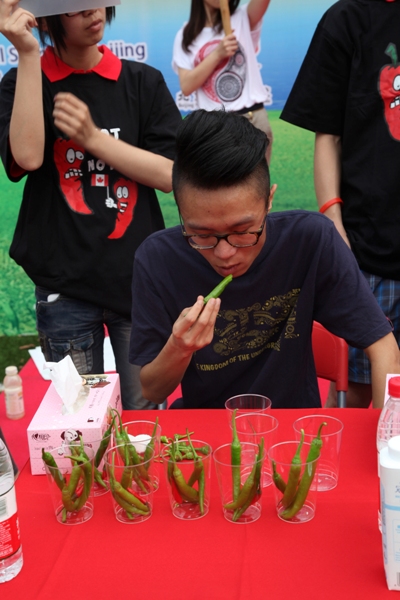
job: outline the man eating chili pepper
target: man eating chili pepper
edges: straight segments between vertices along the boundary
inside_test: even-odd
[[[373,366],[373,404],[378,407],[383,405],[386,372],[400,373],[399,351],[389,323],[360,273],[355,259],[330,220],[321,214],[299,210],[269,214],[277,185],[270,186],[269,170],[265,158],[267,137],[240,116],[220,111],[209,112],[198,110],[184,119],[178,132],[176,158],[173,171],[173,187],[182,225],[154,234],[143,243],[135,256],[133,283],[133,304],[130,361],[140,366],[143,396],[159,404],[181,383],[183,396],[177,405],[186,408],[223,408],[226,399],[239,393],[259,393],[271,398],[273,407],[317,407],[321,405],[312,353],[311,334],[314,319],[353,345],[364,349]],[[234,277],[220,298],[212,298],[204,305],[204,296],[229,273]]]

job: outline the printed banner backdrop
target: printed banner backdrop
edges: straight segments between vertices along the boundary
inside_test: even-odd
[[[263,81],[269,91],[268,112],[275,138],[271,171],[273,181],[277,183],[279,192],[275,196],[274,206],[277,211],[292,208],[316,209],[312,173],[313,136],[308,132],[289,125],[278,119],[317,24],[325,10],[333,4],[333,0],[272,0],[263,22],[260,51],[258,55]],[[170,91],[184,115],[194,103],[194,98],[184,98],[180,91],[178,79],[171,66],[173,44],[176,33],[188,18],[190,10],[190,0],[121,0],[121,4],[116,7],[116,18],[106,30],[104,41],[115,54],[121,58],[145,62],[159,69],[163,73]],[[35,332],[35,318],[33,284],[20,267],[8,257],[8,252],[16,222],[24,183],[14,184],[7,179],[2,166],[0,166],[1,219],[0,224],[0,267],[2,275],[0,283],[0,336]],[[0,80],[9,69],[18,65],[18,55],[15,48],[0,34]],[[177,223],[176,207],[172,195],[158,194],[167,227]],[[23,0],[31,6],[44,6],[40,0]],[[57,4],[76,0],[54,0]],[[99,0],[98,6],[105,6],[104,0]],[[53,0],[45,0],[47,6]]]
[[[118,56],[140,61],[144,61],[161,70],[174,97],[179,98],[179,84],[177,75],[172,71],[171,62],[173,41],[176,33],[189,16],[191,0],[121,0],[121,5],[116,7],[116,19],[106,31],[104,41]],[[272,0],[264,20],[262,31],[260,51],[258,57],[262,70],[263,82],[272,90],[269,105],[271,109],[281,110],[283,106],[307,48],[316,25],[325,10],[333,4],[333,0]],[[14,48],[0,35],[0,77],[11,67],[17,65],[18,58]],[[35,7],[39,0],[25,0],[25,4]],[[59,5],[62,0],[54,0]],[[104,6],[103,0],[97,4]],[[48,5],[52,0],[47,0]]]

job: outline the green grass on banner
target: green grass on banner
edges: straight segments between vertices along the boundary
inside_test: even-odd
[[[36,332],[35,323],[33,285],[22,269],[9,258],[8,252],[17,219],[24,181],[17,184],[9,182],[1,166],[0,171],[0,183],[2,211],[0,222],[0,267],[1,271],[0,288],[0,336],[11,336]],[[314,138],[313,134],[290,125],[280,120],[278,111],[269,111],[269,116],[274,136],[271,169],[271,182],[279,185],[275,195],[273,210],[279,211],[297,208],[316,210],[316,204],[313,183],[313,148]],[[159,192],[158,195],[167,227],[178,224],[178,215],[173,195]]]

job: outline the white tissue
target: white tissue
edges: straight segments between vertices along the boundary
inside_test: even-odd
[[[63,402],[66,412],[71,413],[77,412],[80,407],[77,402],[82,388],[83,381],[76,368],[70,356],[68,354],[65,358],[58,362],[46,362],[44,366],[50,370],[50,377],[56,390]]]
[[[151,440],[151,436],[146,434],[139,434],[135,436],[130,434],[128,434],[130,440],[133,445],[138,453],[144,453],[146,449],[147,446]]]

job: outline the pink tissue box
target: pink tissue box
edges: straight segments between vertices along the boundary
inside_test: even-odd
[[[83,393],[87,395],[82,407],[78,412],[72,414],[68,413],[63,414],[63,403],[53,384],[50,385],[27,430],[32,475],[41,475],[45,473],[42,457],[42,448],[49,450],[59,447],[66,447],[70,441],[78,440],[81,435],[85,445],[90,446],[90,442],[99,440],[107,428],[109,409],[114,408],[121,412],[122,410],[119,374],[106,374],[104,375],[83,375],[87,382],[83,387]]]

